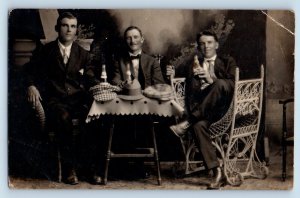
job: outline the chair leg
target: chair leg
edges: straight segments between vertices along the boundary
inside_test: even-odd
[[[152,128],[151,126],[152,130],[153,145],[154,147],[154,156],[157,169],[157,177],[158,185],[161,185],[161,179],[160,168],[160,164],[158,154],[156,139],[154,127],[153,122],[152,124]]]
[[[282,181],[285,181],[286,179],[286,159],[287,151],[286,144],[285,140],[283,140],[282,145]]]
[[[289,99],[285,101],[279,101],[280,104],[283,104],[282,109],[283,107],[282,120],[282,181],[285,181],[286,177],[286,166],[287,144],[286,140],[287,136],[287,131],[286,114],[286,105],[288,102],[292,102],[295,100],[291,99]]]
[[[58,182],[61,183],[62,181],[62,172],[61,157],[59,148],[57,148],[57,153],[58,157],[57,155],[58,159]]]
[[[287,107],[283,106],[283,119],[282,136],[282,181],[285,181],[286,177],[286,157],[287,153],[286,153],[287,148],[286,141],[287,134],[286,127],[286,108]]]

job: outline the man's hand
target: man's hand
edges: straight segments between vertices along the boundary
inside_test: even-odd
[[[198,76],[201,79],[205,80],[207,83],[212,84],[213,82],[213,80],[210,75],[208,71],[206,71],[201,67],[197,67],[195,68],[194,66],[193,70],[194,76]]]
[[[167,75],[169,79],[171,79],[175,77],[175,67],[172,65],[167,65],[166,68],[166,77]]]
[[[128,81],[126,80],[124,81],[123,81],[116,86],[120,87],[122,90],[123,88],[127,83],[128,85]]]
[[[35,108],[40,100],[41,102],[42,100],[42,99],[38,90],[35,86],[32,85],[28,87],[27,92],[28,101],[30,102],[33,108]]]

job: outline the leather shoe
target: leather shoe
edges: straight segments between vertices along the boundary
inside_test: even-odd
[[[222,186],[223,182],[223,178],[221,168],[219,167],[217,167],[213,169],[214,177],[212,180],[212,182],[208,185],[207,189],[218,189]]]
[[[186,120],[176,125],[174,125],[170,126],[171,131],[178,137],[181,138],[181,136],[185,135],[185,134],[190,126],[191,126],[191,123],[188,121]]]
[[[75,185],[79,183],[78,180],[78,176],[77,178],[76,171],[73,169],[72,169],[69,174],[67,178],[66,177],[65,182],[66,184]]]
[[[91,179],[91,183],[95,185],[99,185],[103,184],[102,179],[101,177],[97,175],[93,175]]]

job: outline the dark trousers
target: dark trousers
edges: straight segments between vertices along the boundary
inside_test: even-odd
[[[55,137],[57,141],[60,152],[63,171],[64,170],[68,171],[72,169],[76,169],[80,148],[80,141],[83,129],[84,129],[84,120],[87,113],[87,109],[82,97],[70,97],[59,100],[54,98],[50,100],[47,105],[47,110],[46,112],[50,131],[55,131]]]
[[[204,161],[208,169],[212,169],[220,165],[217,158],[216,149],[212,144],[209,131],[209,126],[214,122],[218,120],[225,114],[229,107],[232,97],[234,88],[234,84],[232,81],[220,79],[217,79],[215,82],[200,93],[194,93],[199,97],[197,102],[191,110],[191,118],[193,123],[194,123],[193,127],[195,135],[196,143],[200,150],[204,159]]]

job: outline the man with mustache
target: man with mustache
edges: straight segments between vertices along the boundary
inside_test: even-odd
[[[222,57],[216,54],[219,47],[218,38],[212,31],[204,31],[197,35],[197,43],[200,54],[195,55],[183,68],[186,79],[186,98],[187,119],[176,125],[171,126],[170,129],[175,135],[179,137],[185,134],[189,128],[193,129],[195,135],[196,141],[195,141],[203,157],[207,169],[212,170],[214,174],[214,178],[207,188],[211,189],[218,189],[222,182],[222,175],[220,165],[217,158],[216,149],[213,145],[210,137],[209,128],[212,123],[218,120],[225,114],[229,107],[233,95],[236,63],[232,57]],[[169,65],[167,68],[167,75],[174,75],[174,67]]]
[[[54,131],[58,144],[61,156],[63,182],[73,185],[78,184],[77,169],[79,142],[82,130],[78,130],[84,125],[84,121],[88,111],[89,103],[91,100],[86,91],[88,87],[98,83],[94,76],[93,67],[89,65],[89,57],[88,52],[81,47],[74,41],[77,33],[78,24],[77,17],[68,11],[59,15],[55,29],[58,34],[58,38],[54,41],[47,43],[38,51],[33,56],[30,62],[26,66],[25,70],[28,100],[34,109],[40,101],[45,109],[47,120],[48,131]],[[97,184],[101,184],[101,179],[96,173],[91,178],[93,183]]]
[[[133,26],[129,26],[124,32],[124,38],[126,45],[127,51],[122,52],[115,64],[114,69],[114,75],[112,83],[118,85],[125,81],[127,77],[126,74],[127,65],[129,65],[131,71],[132,79],[137,79],[141,85],[142,89],[144,89],[149,86],[155,84],[164,83],[164,81],[159,63],[156,59],[142,51],[142,47],[145,40],[143,36],[142,32],[139,27]]]
[[[157,60],[151,56],[142,51],[142,47],[145,40],[141,29],[135,26],[129,26],[124,32],[124,38],[126,46],[126,50],[120,53],[120,55],[115,62],[113,70],[114,75],[112,79],[112,84],[118,85],[122,87],[126,83],[127,77],[127,70],[129,67],[131,75],[131,79],[137,79],[140,84],[142,89],[155,84],[165,83],[162,75],[161,68]],[[126,134],[122,131],[118,134],[122,134],[125,136],[122,140],[125,138],[128,144],[128,141],[134,141],[133,145],[137,146],[136,144],[143,146],[147,145],[147,140],[151,140],[151,138],[146,136],[151,133],[145,130],[150,130],[150,120],[146,117],[139,116],[135,116],[134,119],[119,119],[118,123],[120,130],[126,131]],[[145,170],[143,165],[143,161],[139,160],[137,168],[140,176],[147,178],[149,176],[149,172]],[[135,137],[131,137],[130,133],[134,132]]]

